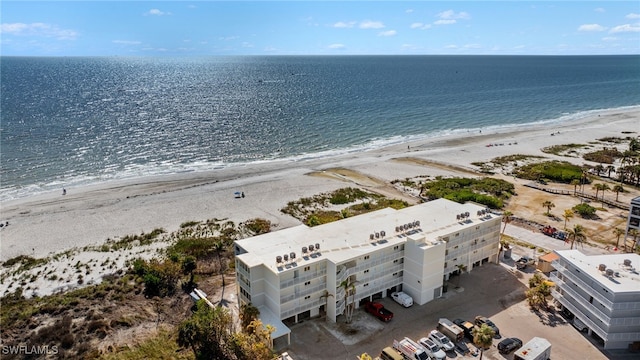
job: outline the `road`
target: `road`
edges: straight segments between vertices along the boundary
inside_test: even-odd
[[[566,250],[570,249],[570,243],[545,235],[538,231],[534,231],[510,224],[505,228],[505,235],[507,235],[518,240],[529,243],[538,247],[550,250]],[[615,253],[612,251],[606,250],[602,247],[590,244],[577,245],[577,249],[587,255],[597,255]],[[519,254],[522,255],[527,255],[531,256],[531,253],[527,254]]]

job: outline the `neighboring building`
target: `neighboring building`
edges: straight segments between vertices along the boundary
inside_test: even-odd
[[[556,290],[552,290],[553,297],[589,328],[589,334],[595,333],[602,340],[605,349],[625,349],[630,346],[635,347],[640,346],[640,274],[635,267],[640,267],[640,255],[634,254],[585,255],[577,250],[561,250],[556,252],[559,257],[552,265],[557,270],[549,277],[556,283]]]
[[[421,305],[441,296],[443,283],[453,273],[459,271],[458,265],[464,265],[468,271],[484,263],[497,262],[501,217],[490,213],[482,206],[471,203],[461,204],[443,199],[433,201],[399,210],[388,208],[314,227],[302,225],[241,240],[235,242],[237,284],[240,303],[253,303],[270,322],[276,329],[273,338],[289,334],[289,330],[280,320],[292,323],[323,314],[332,322],[343,312],[348,302],[358,305],[361,300],[387,296],[392,292],[401,290],[412,296],[416,304]],[[346,284],[353,284],[356,294],[345,302],[345,288]]]
[[[556,253],[552,252],[547,254],[546,254],[538,258],[538,262],[536,268],[542,272],[545,273],[549,273],[554,270],[553,265],[552,267],[552,262],[558,259],[559,257]]]
[[[631,230],[635,230],[637,235],[640,231],[640,197],[635,197],[637,198],[632,199],[625,233],[625,240],[624,242],[626,251],[633,252],[635,248],[636,244],[637,238],[630,234]]]

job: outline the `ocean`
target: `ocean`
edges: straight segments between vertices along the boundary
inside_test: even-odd
[[[409,141],[471,131],[496,129],[579,118],[594,111],[640,105],[640,56],[246,56],[242,57],[162,58],[94,57],[0,57],[1,106],[0,131],[0,202],[36,194],[119,179],[210,170],[233,166],[287,159],[295,161],[361,151]]]

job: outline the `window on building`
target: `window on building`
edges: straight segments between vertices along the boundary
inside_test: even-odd
[[[304,266],[304,271],[309,271],[310,270],[310,266],[306,266],[305,268]]]
[[[308,295],[307,296],[306,295],[304,299],[307,300],[312,296]]]
[[[370,257],[371,256],[368,255],[364,256],[364,260],[368,260]]]
[[[396,272],[397,273],[393,273],[392,276],[395,277],[399,274]]]
[[[448,250],[449,249],[445,250],[445,256],[449,255],[448,254]]]
[[[444,264],[444,268],[447,268],[448,265],[446,261]]]
[[[366,283],[362,286],[364,287],[368,287],[369,283]]]
[[[455,236],[456,237],[458,237],[460,233],[456,233]]]
[[[454,248],[454,249],[458,249],[459,247],[457,244]]]
[[[369,269],[368,269],[364,271],[365,274],[369,273]]]
[[[310,281],[306,281],[304,284],[305,286],[310,285],[311,282]]]
[[[446,242],[450,241],[449,240],[449,237],[443,237],[442,240]]]
[[[399,261],[399,259],[396,259],[392,262],[394,263],[398,263]]]
[[[399,248],[399,246],[395,245],[397,246],[394,246],[393,250],[398,250]]]

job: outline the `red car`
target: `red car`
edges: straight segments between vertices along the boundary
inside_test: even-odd
[[[385,322],[389,321],[393,318],[394,314],[389,310],[384,307],[381,303],[373,302],[367,302],[365,305],[365,310],[369,313],[375,316],[379,319]]]

